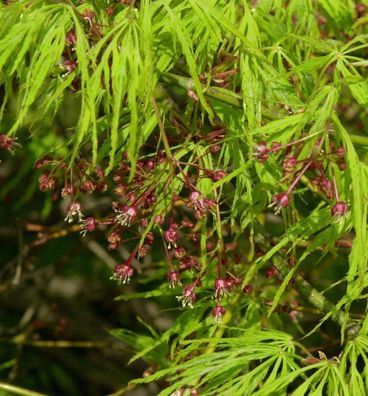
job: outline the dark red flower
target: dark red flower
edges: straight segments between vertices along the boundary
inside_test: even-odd
[[[285,173],[291,173],[294,171],[297,164],[297,158],[291,155],[289,155],[284,159],[283,164],[283,169]]]
[[[264,141],[260,141],[255,148],[255,151],[254,156],[261,162],[265,162],[268,158],[268,154],[270,153],[270,149],[267,148],[267,143]]]
[[[180,260],[180,270],[184,271],[185,270],[191,270],[193,269],[200,270],[201,267],[199,262],[197,258],[193,256],[187,256]]]
[[[97,225],[97,224],[96,220],[92,217],[89,217],[81,221],[81,232],[83,236],[85,236],[87,232],[91,232],[95,230]]]
[[[119,208],[115,209],[115,210],[117,214],[115,217],[115,222],[123,226],[128,226],[128,227],[136,220],[137,216],[137,211],[135,207],[133,206],[125,205],[121,208]]]
[[[148,245],[152,245],[154,241],[154,234],[152,232],[148,232],[145,238],[144,243]]]
[[[335,203],[331,209],[331,214],[335,217],[341,217],[345,216],[348,211],[348,205],[347,203],[342,201],[337,201],[339,202]]]
[[[106,13],[108,16],[112,16],[113,15],[115,11],[114,7],[110,7],[112,6],[106,8]]]
[[[73,222],[74,218],[77,217],[79,222],[81,222],[83,219],[83,215],[81,211],[81,207],[79,203],[77,202],[72,202],[69,206],[67,215],[64,220],[70,223]]]
[[[109,243],[108,247],[110,251],[111,250],[116,250],[119,245],[121,241],[120,230],[114,230],[108,235],[107,239]]]
[[[181,225],[184,227],[189,228],[193,228],[194,226],[194,224],[190,221],[185,219],[181,221]]]
[[[196,300],[196,295],[194,291],[195,287],[196,287],[196,283],[192,283],[194,284],[184,286],[182,295],[177,297],[178,301],[180,301],[182,303],[183,307],[188,306],[193,309],[193,305]]]
[[[223,297],[223,296],[228,294],[228,290],[230,287],[225,279],[219,278],[218,277],[215,281],[214,287],[215,291],[215,298],[217,299]]]
[[[169,288],[174,288],[179,285],[181,284],[180,279],[180,274],[178,271],[170,270],[167,275],[167,279],[169,283]]]
[[[272,142],[271,146],[271,150],[270,151],[274,153],[275,152],[276,152],[282,148],[282,145],[280,143],[276,142]]]
[[[141,257],[145,257],[150,251],[150,246],[144,245],[143,245],[139,247],[138,252],[138,256]]]
[[[218,181],[226,177],[227,176],[227,172],[223,170],[218,170],[214,171],[207,171],[206,174],[210,179],[214,181]]]
[[[182,247],[176,247],[174,250],[174,254],[175,258],[179,259],[183,259],[181,258],[185,257],[186,253],[185,249]]]
[[[213,155],[214,154],[221,150],[221,146],[216,144],[215,144],[210,147],[210,151]]]
[[[207,198],[202,197],[201,193],[199,191],[195,190],[191,192],[189,196],[189,200],[190,206],[194,207],[195,211],[199,212],[202,215],[207,211],[211,209],[216,205],[215,201],[212,200]]]
[[[92,23],[92,21],[95,17],[95,13],[92,10],[88,9],[84,11],[82,15],[85,20],[86,20],[90,23]]]
[[[236,286],[240,283],[240,279],[237,277],[233,275],[229,276],[228,276],[224,279],[226,283],[228,288],[232,288]]]
[[[174,224],[170,226],[170,228],[166,231],[164,233],[164,237],[165,239],[168,243],[168,248],[170,249],[172,244],[175,248],[176,246],[176,241],[178,240],[179,236],[177,229],[178,225]]]
[[[342,158],[344,157],[346,152],[344,147],[338,147],[335,152],[337,156],[337,157]]]
[[[80,192],[85,193],[91,193],[95,190],[96,186],[94,182],[90,179],[88,179],[81,183],[81,184],[79,188]]]
[[[68,184],[64,185],[64,186],[61,191],[61,197],[64,198],[65,198],[72,195],[73,193],[73,187],[71,185]]]
[[[275,277],[278,273],[278,269],[277,271],[276,267],[273,266],[267,270],[266,273],[266,277],[269,279]]]
[[[73,30],[69,30],[66,35],[66,39],[65,44],[68,46],[75,45],[77,41],[77,39],[76,32]]]
[[[110,279],[118,281],[119,284],[125,284],[130,282],[131,277],[132,277],[134,272],[133,268],[125,263],[121,263],[123,264],[118,264],[115,268],[113,274]]]
[[[48,173],[45,173],[40,176],[38,180],[39,184],[39,189],[44,192],[46,191],[50,191],[54,189],[56,185],[57,181],[57,180],[55,177],[51,176],[50,177]]]
[[[154,194],[150,194],[146,196],[144,200],[144,205],[143,205],[145,209],[150,209],[154,204],[157,200],[157,198]]]
[[[66,60],[62,65],[63,68],[69,73],[73,72],[77,66],[78,64],[79,63],[75,60]]]
[[[272,198],[272,202],[270,206],[271,207],[275,207],[275,211],[276,213],[280,212],[280,210],[288,206],[290,202],[289,195],[288,193],[278,193]]]
[[[164,222],[164,216],[160,215],[156,215],[154,219],[154,223],[157,225],[162,225]]]
[[[226,311],[224,307],[220,305],[216,305],[218,306],[214,307],[211,313],[212,315],[216,320],[216,322],[221,323],[222,321],[223,316],[225,315]]]
[[[243,292],[247,294],[248,294],[252,293],[253,289],[253,286],[251,285],[247,285],[243,288]]]

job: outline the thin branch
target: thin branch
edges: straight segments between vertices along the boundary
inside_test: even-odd
[[[34,391],[33,391],[13,385],[1,382],[0,383],[0,390],[2,390],[8,392],[12,394],[28,396],[48,396],[45,394],[41,393]]]
[[[208,97],[237,108],[242,109],[243,105],[243,100],[242,96],[230,90],[220,87],[215,87],[211,86],[204,90],[204,95]],[[163,83],[174,84],[188,91],[195,89],[193,79],[185,77],[171,73],[163,73],[160,80]],[[262,115],[266,118],[273,120],[274,119],[279,119],[280,117],[273,113],[262,110]]]
[[[298,293],[308,300],[311,305],[318,309],[325,314],[331,314],[331,319],[340,326],[343,326],[346,321],[346,314],[339,310],[337,310],[336,306],[329,300],[325,297],[299,274],[294,277],[295,283],[292,287],[299,292]],[[281,257],[274,256],[273,263],[281,275],[285,278],[289,274],[290,269]],[[348,323],[347,327],[349,329],[353,324],[351,318],[348,318]]]
[[[35,347],[48,348],[111,348],[111,342],[95,341],[79,341],[57,340],[58,341],[50,340],[29,340],[23,339],[22,334],[19,338],[15,337],[11,342],[18,345],[26,345]]]

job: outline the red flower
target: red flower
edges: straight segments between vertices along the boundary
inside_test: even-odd
[[[178,240],[179,236],[179,234],[177,230],[177,226],[176,224],[172,224],[168,230],[164,232],[164,236],[165,240],[168,242],[168,248],[170,249],[172,244],[175,248],[176,246],[176,241]]]
[[[73,222],[75,216],[76,217],[77,215],[79,223],[80,221],[81,223],[83,219],[83,215],[81,211],[81,207],[79,203],[77,202],[72,202],[69,206],[67,215],[64,220],[70,223]]]
[[[132,276],[134,272],[133,268],[125,263],[116,266],[113,273],[112,277],[110,279],[118,281],[119,284],[124,284],[129,283]]]
[[[194,283],[190,285],[186,285],[183,289],[183,293],[182,295],[177,297],[178,301],[182,301],[181,302],[183,306],[184,307],[188,305],[191,308],[193,308],[193,305],[196,299],[196,295],[194,291],[195,287],[196,287],[196,283]]]
[[[288,193],[279,193],[275,195],[274,196],[270,207],[272,207],[274,206],[276,210],[275,211],[276,213],[280,212],[280,210],[288,206],[290,202],[289,195]]]
[[[123,226],[128,226],[128,227],[136,220],[137,216],[137,211],[135,207],[133,206],[126,205],[119,209],[115,209],[115,210],[117,214],[114,221]]]
[[[96,221],[93,217],[89,217],[84,220],[81,221],[81,232],[83,236],[85,236],[87,232],[91,232],[95,230],[97,225]]]
[[[226,312],[225,308],[223,306],[217,305],[217,306],[213,308],[211,315],[215,318],[217,323],[221,323],[222,322],[222,318]]]
[[[178,271],[170,270],[167,275],[167,279],[169,283],[169,288],[173,288],[181,284],[180,279],[180,274]]]
[[[345,216],[348,210],[348,204],[342,201],[338,201],[336,204],[335,203],[331,209],[331,214],[335,217],[341,217]]]

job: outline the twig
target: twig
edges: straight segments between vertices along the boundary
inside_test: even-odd
[[[237,94],[230,90],[220,87],[215,87],[211,86],[204,90],[204,95],[208,97],[230,105],[235,107],[241,109],[243,105],[243,100],[242,96]],[[194,90],[195,88],[193,79],[185,77],[171,73],[163,73],[161,77],[160,81],[164,83],[175,84],[180,87],[187,91]],[[262,110],[262,114],[265,118],[272,119],[279,119],[280,117],[275,114]]]
[[[100,259],[109,267],[113,270],[118,263],[117,262],[100,244],[93,240],[85,238],[81,239],[85,245]]]
[[[130,391],[136,387],[136,384],[131,384],[133,383],[129,384],[126,387],[122,388],[115,392],[108,395],[106,396],[119,396],[123,395],[129,391]]]
[[[111,347],[111,343],[107,342],[99,341],[79,341],[57,340],[58,341],[50,340],[28,340],[24,339],[23,335],[19,335],[21,336],[15,337],[11,342],[18,345],[26,345],[35,347],[48,348],[104,348]]]
[[[33,391],[13,385],[1,382],[0,383],[0,390],[3,390],[8,392],[12,394],[30,396],[47,396],[45,394]]]
[[[301,295],[308,300],[311,304],[322,312],[326,314],[331,314],[332,320],[336,322],[339,326],[343,326],[346,320],[346,317],[344,313],[336,309],[335,305],[322,294],[307,282],[301,275],[298,274],[294,276],[295,283],[293,286],[298,292]],[[273,261],[275,266],[279,272],[284,278],[289,274],[290,268],[286,264],[280,257],[274,256]],[[350,318],[348,318],[348,324],[347,328],[349,329],[352,322]]]

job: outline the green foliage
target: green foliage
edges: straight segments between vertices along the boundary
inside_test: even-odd
[[[210,180],[199,167],[198,191],[220,204],[196,228],[202,264],[200,275],[215,272],[216,259],[207,252],[207,240],[215,234],[217,241],[216,249],[227,256],[242,286],[233,296],[224,296],[229,309],[221,324],[216,324],[209,314],[212,303],[209,291],[215,278],[210,276],[200,287],[198,307],[182,312],[171,327],[160,334],[148,326],[147,335],[120,328],[110,332],[137,353],[131,362],[140,359],[155,367],[153,374],[134,380],[132,384],[167,381],[159,395],[173,395],[175,391],[194,388],[202,395],[363,395],[368,393],[368,322],[366,316],[368,257],[367,218],[368,205],[367,126],[368,85],[366,52],[368,47],[367,16],[359,14],[354,1],[262,0],[254,2],[243,0],[145,0],[128,2],[20,0],[0,5],[0,38],[1,132],[22,137],[27,130],[34,140],[27,145],[31,159],[0,193],[1,198],[21,185],[21,176],[27,174],[41,151],[60,153],[71,170],[78,158],[88,157],[92,164],[104,167],[107,175],[117,169],[123,152],[130,163],[130,179],[136,174],[139,160],[150,158],[162,150],[173,165],[182,161],[183,174],[189,172],[191,162],[198,157],[206,170],[226,169],[228,174],[219,180]],[[326,176],[340,193],[332,199],[348,203],[349,211],[342,219],[331,216],[331,198],[324,196],[306,176],[301,177],[293,191],[294,199],[277,219],[268,207],[273,195],[287,191],[291,183],[282,170],[283,157],[276,151],[265,161],[256,160],[255,153],[259,143],[287,145],[300,139],[304,143],[297,153],[299,163],[304,163],[319,147],[321,155],[328,157],[338,145],[345,149],[346,170],[335,162],[328,166]],[[152,216],[139,238],[142,243],[150,231],[157,231],[155,215],[168,215],[174,194],[178,196],[188,187],[168,164],[155,168],[154,181],[160,193]],[[147,280],[154,290],[135,290],[117,297],[118,301],[144,298],[171,299],[175,293],[168,290],[161,280],[165,259],[151,255],[158,271]],[[315,310],[304,320],[293,320],[281,310],[293,300],[298,302],[298,309]],[[333,357],[329,359],[321,351],[318,359],[312,356],[326,332],[331,332],[338,343],[322,345]],[[274,265],[281,279],[273,285],[264,272]],[[237,242],[243,256],[237,263],[229,245]],[[19,208],[35,194],[31,186],[17,204]],[[330,269],[340,258],[344,269],[331,275]],[[221,147],[216,158],[207,153],[215,142]],[[44,200],[44,218],[51,210],[51,200]],[[70,99],[75,115],[69,120],[66,109]],[[76,32],[75,44],[65,45],[71,32]],[[267,248],[260,257],[255,254],[257,244]],[[220,129],[224,131],[222,138],[207,138]],[[339,250],[339,241],[349,245],[349,252]],[[244,293],[243,288],[254,286],[255,292]],[[113,16],[106,12],[107,6],[113,7]],[[72,59],[74,63],[70,70],[66,61]]]

